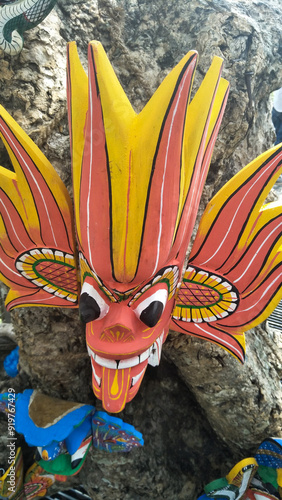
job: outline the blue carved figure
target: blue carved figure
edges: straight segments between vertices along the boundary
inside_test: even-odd
[[[124,423],[121,419],[109,416],[106,412],[96,411],[94,406],[65,401],[47,396],[31,389],[15,395],[15,430],[24,436],[26,443],[30,446],[36,447],[36,459],[41,467],[47,472],[59,475],[72,475],[77,473],[81,468],[92,444],[95,448],[109,452],[128,452],[134,448],[142,446],[144,442],[141,434],[132,425]],[[6,412],[9,402],[9,394],[0,394],[0,410]]]

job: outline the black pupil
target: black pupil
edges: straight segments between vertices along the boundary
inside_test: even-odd
[[[82,293],[80,297],[79,310],[80,316],[83,322],[87,323],[94,320],[99,318],[101,311],[99,306],[96,300],[85,292],[83,293]]]
[[[151,327],[155,326],[159,320],[163,311],[164,306],[162,302],[158,301],[153,301],[152,303],[143,310],[140,316],[140,320],[148,326]]]

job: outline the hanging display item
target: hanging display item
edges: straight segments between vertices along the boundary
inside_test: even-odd
[[[245,349],[244,332],[264,320],[281,300],[281,207],[274,203],[263,205],[266,196],[281,173],[282,148],[278,146],[261,155],[231,179],[209,203],[201,221],[188,264],[184,264],[213,150],[227,100],[229,85],[221,76],[222,60],[216,56],[192,101],[190,97],[197,58],[196,51],[189,52],[168,75],[139,115],[132,108],[100,43],[90,42],[88,57],[88,78],[79,60],[75,43],[68,45],[68,78],[67,87],[73,179],[74,213],[69,195],[62,181],[44,155],[2,107],[0,114],[0,133],[12,161],[14,172],[0,168],[0,261],[1,279],[10,289],[6,301],[7,308],[31,306],[79,307],[80,316],[86,325],[86,343],[91,360],[93,391],[108,412],[119,412],[136,395],[148,364],[158,366],[169,328],[217,343],[243,362]]]

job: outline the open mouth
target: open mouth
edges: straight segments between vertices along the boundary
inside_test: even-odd
[[[164,332],[158,338],[148,349],[144,351],[140,354],[129,358],[117,360],[102,357],[94,352],[87,344],[88,353],[92,360],[99,365],[106,368],[116,370],[134,367],[142,363],[147,360],[149,365],[154,366],[158,366],[160,362]]]
[[[125,359],[113,359],[102,357],[96,353],[87,345],[88,352],[91,358],[93,378],[93,389],[96,396],[103,401],[103,405],[106,410],[112,412],[117,412],[121,411],[127,402],[133,399],[137,392],[148,364],[155,366],[159,365],[161,356],[162,347],[164,336],[164,331],[150,347],[141,353]]]

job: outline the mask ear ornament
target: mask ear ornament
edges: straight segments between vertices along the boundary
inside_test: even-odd
[[[208,205],[203,215],[178,295],[172,317],[171,328],[178,331],[209,340],[221,346],[243,362],[245,355],[245,331],[256,326],[268,317],[282,298],[282,246],[282,206],[277,202],[262,205],[268,193],[282,171],[282,150],[281,145],[262,154],[239,172],[218,192]]]
[[[78,292],[77,277],[77,269],[71,200],[66,188],[60,178],[46,158],[32,141],[5,110],[0,105],[0,135],[7,149],[15,172],[0,167],[0,278],[10,289],[5,303],[8,310],[18,307],[30,306],[77,307],[77,296]]]

